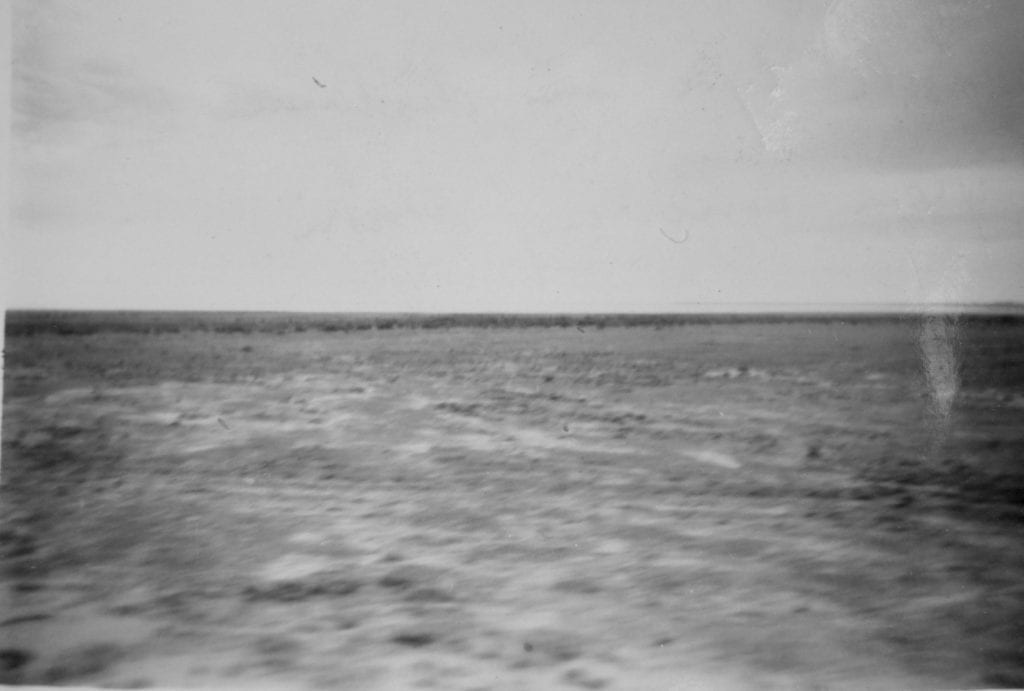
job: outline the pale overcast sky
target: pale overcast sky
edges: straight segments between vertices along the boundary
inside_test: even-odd
[[[364,310],[671,310],[690,303],[1024,301],[1024,3],[1012,1],[873,0],[527,1],[15,0],[12,12],[11,212],[5,254],[9,307]]]

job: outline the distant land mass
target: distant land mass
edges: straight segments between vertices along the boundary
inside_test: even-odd
[[[225,333],[284,333],[308,331],[339,332],[402,329],[491,328],[566,328],[587,329],[655,327],[713,324],[803,322],[846,322],[916,319],[932,316],[969,320],[1024,320],[1024,304],[1015,302],[996,303],[892,304],[685,304],[671,311],[572,312],[455,312],[447,313],[385,312],[194,311],[90,310],[8,310],[5,314],[4,332],[7,337],[43,333],[59,335],[81,335],[100,332],[163,333],[202,331]]]
[[[674,311],[699,313],[710,312],[747,314],[764,312],[773,313],[797,313],[824,314],[847,313],[872,314],[958,313],[969,314],[1024,314],[1024,302],[1001,301],[981,303],[968,302],[924,303],[907,302],[895,303],[722,303],[716,304],[702,303],[673,303]]]

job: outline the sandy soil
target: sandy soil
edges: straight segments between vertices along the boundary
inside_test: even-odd
[[[8,338],[3,415],[2,596],[0,603],[0,683],[149,687],[416,689],[950,688],[1024,686],[1024,550],[1021,546],[1024,431],[1024,328],[1011,324],[976,326],[936,357],[927,325],[904,323],[742,325],[633,329],[454,330],[433,332],[37,336]],[[955,359],[944,371],[933,362],[944,353]]]

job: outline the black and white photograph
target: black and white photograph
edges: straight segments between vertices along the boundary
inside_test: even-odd
[[[0,459],[0,685],[23,688],[302,691],[785,691],[1024,688],[1024,1],[993,0],[10,0],[0,11],[9,39],[0,301],[3,317],[2,452]]]

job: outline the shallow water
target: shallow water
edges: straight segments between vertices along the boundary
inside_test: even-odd
[[[950,688],[1006,685],[1024,679],[1020,657],[1024,564],[1019,538],[1024,434],[1014,402],[1021,399],[1019,327],[999,325],[961,337],[958,388],[944,413],[940,438],[913,324],[721,325],[709,328],[362,333],[27,336],[9,338],[3,428],[3,612],[0,648],[25,654],[7,656],[6,682],[204,687],[536,689],[540,688]]]

